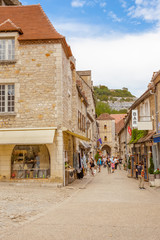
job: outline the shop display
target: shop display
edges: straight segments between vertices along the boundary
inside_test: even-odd
[[[27,146],[16,146],[13,151],[12,156],[11,163],[12,161],[12,170],[11,177],[14,178],[22,179],[26,178],[47,178],[51,175],[50,174],[49,153],[45,145],[34,145],[30,146],[26,145]]]

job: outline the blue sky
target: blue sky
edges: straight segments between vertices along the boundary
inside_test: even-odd
[[[160,67],[160,0],[76,0],[22,0],[22,4],[36,4],[40,3],[42,7],[58,32],[65,36],[69,45],[70,45],[77,64],[77,70],[91,70],[94,85],[104,84],[111,88],[117,88],[128,87],[129,90],[138,97],[145,91],[154,71],[158,71]]]

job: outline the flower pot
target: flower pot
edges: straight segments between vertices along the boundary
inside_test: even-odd
[[[155,178],[154,174],[149,174],[149,181],[154,181]]]

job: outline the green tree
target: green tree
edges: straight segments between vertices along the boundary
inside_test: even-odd
[[[96,112],[97,116],[101,115],[103,113],[109,113],[110,115],[111,111],[111,110],[108,104],[106,103],[100,102],[100,101],[96,103]]]

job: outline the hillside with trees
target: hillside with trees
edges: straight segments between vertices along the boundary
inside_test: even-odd
[[[128,108],[129,108],[136,99],[136,97],[129,92],[127,88],[117,89],[110,89],[107,87],[103,85],[99,85],[101,86],[96,86],[94,87],[94,91],[96,102],[96,112],[97,116],[98,116],[103,113],[115,114],[119,114],[126,113]]]

